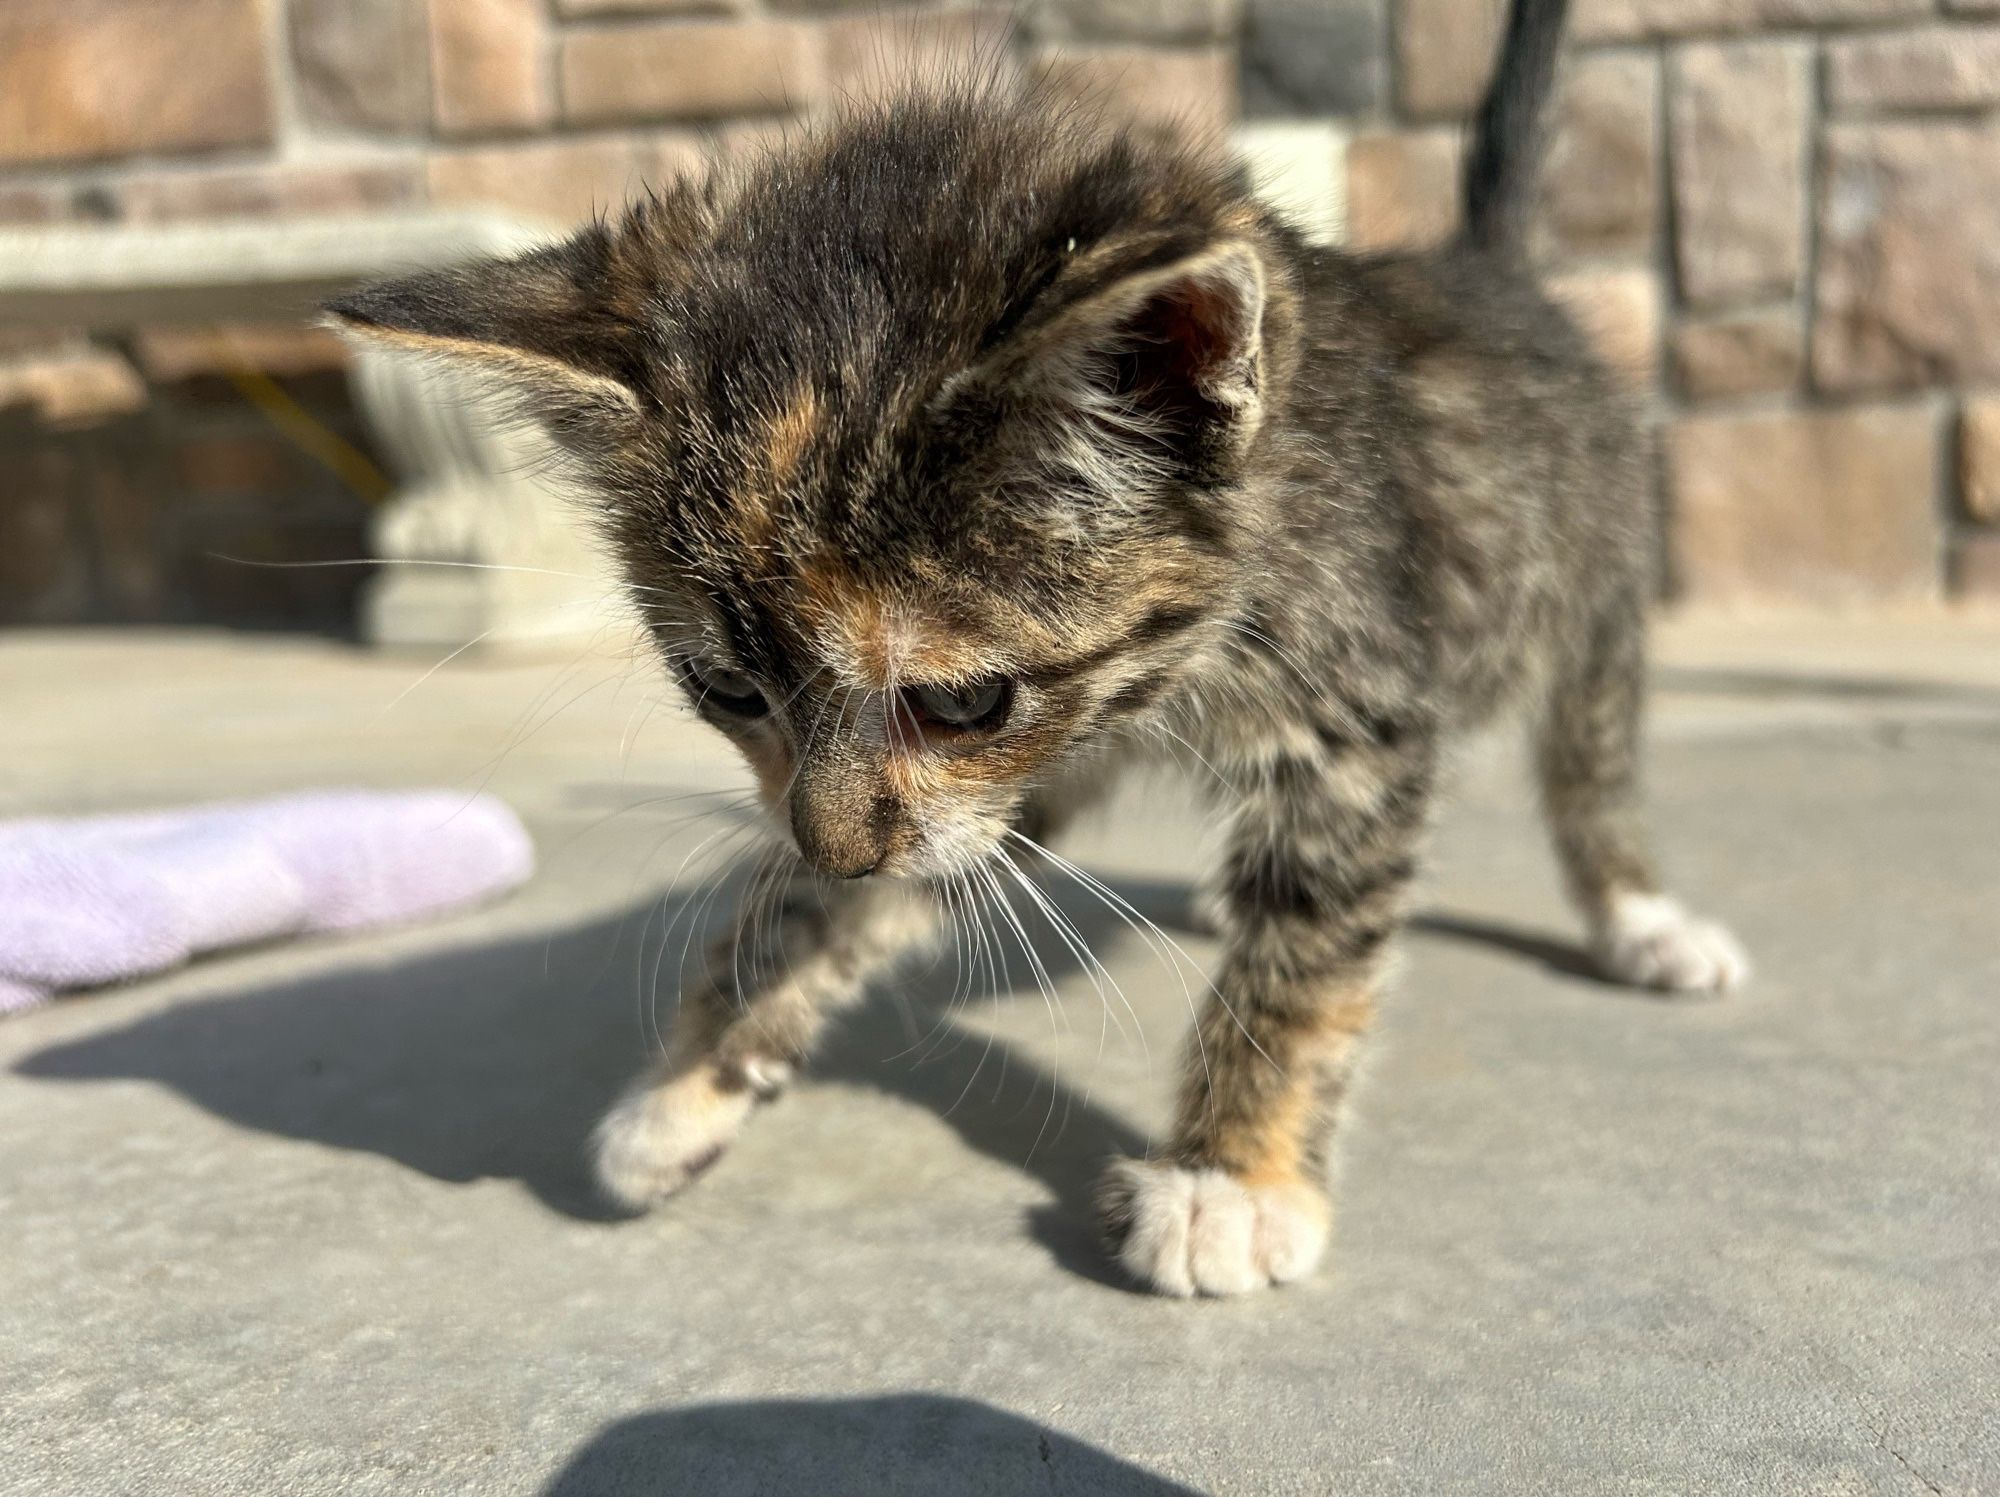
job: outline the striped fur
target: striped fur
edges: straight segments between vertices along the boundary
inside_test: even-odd
[[[751,909],[706,975],[686,990],[674,1053],[606,1118],[597,1158],[608,1191],[635,1206],[674,1191],[715,1160],[755,1103],[806,1061],[825,1020],[934,927],[937,903],[1020,834],[1043,841],[1130,762],[1185,746],[1209,769],[1230,834],[1217,882],[1227,950],[1190,1046],[1174,1126],[1153,1157],[1111,1168],[1100,1202],[1114,1251],[1140,1280],[1166,1293],[1235,1292],[1307,1272],[1328,1239],[1328,1143],[1419,866],[1440,760],[1451,735],[1510,707],[1534,723],[1549,821],[1571,891],[1611,971],[1666,986],[1724,986],[1743,971],[1733,944],[1661,896],[1640,824],[1636,766],[1646,601],[1655,529],[1636,414],[1503,242],[1375,261],[1308,247],[1248,196],[1234,164],[1206,145],[1116,130],[990,86],[863,109],[737,176],[677,184],[622,221],[591,226],[563,251],[381,287],[335,307],[358,336],[458,354],[541,409],[577,464],[661,648],[699,712],[742,745],[779,834],[799,857],[781,917]],[[911,703],[997,681],[1005,717],[946,728]]]

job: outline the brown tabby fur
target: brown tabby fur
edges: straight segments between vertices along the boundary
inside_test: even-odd
[[[467,361],[510,389],[574,457],[665,657],[702,713],[739,743],[800,856],[784,917],[686,991],[673,1055],[605,1120],[598,1164],[611,1193],[636,1205],[664,1196],[713,1163],[752,1106],[806,1060],[825,1019],[935,923],[938,888],[1053,832],[1124,763],[1179,738],[1226,780],[1225,955],[1190,1055],[1175,1128],[1151,1161],[1115,1164],[1101,1196],[1112,1244],[1139,1279],[1168,1292],[1231,1292],[1305,1272],[1326,1238],[1325,1144],[1414,875],[1443,739],[1515,704],[1536,723],[1548,815],[1573,894],[1614,971],[1665,985],[1722,986],[1741,968],[1725,938],[1659,899],[1635,804],[1643,621],[1655,532],[1635,411],[1520,265],[1513,234],[1562,6],[1523,0],[1475,152],[1467,239],[1434,255],[1374,260],[1311,247],[1247,194],[1235,164],[1205,144],[1116,129],[1029,91],[971,82],[855,110],[741,172],[675,184],[622,217],[527,258],[462,267],[359,293],[332,310],[359,337]],[[962,732],[918,721],[910,689],[1011,683],[1006,720]],[[755,681],[762,716],[714,700],[690,660]]]

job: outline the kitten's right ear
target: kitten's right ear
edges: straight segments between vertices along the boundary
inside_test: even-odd
[[[570,447],[586,449],[614,443],[635,427],[644,407],[638,381],[638,326],[620,307],[632,305],[617,283],[618,263],[611,232],[599,224],[565,241],[512,258],[478,261],[366,287],[330,302],[324,310],[337,330],[364,347],[421,357],[461,370],[478,386],[499,394]]]

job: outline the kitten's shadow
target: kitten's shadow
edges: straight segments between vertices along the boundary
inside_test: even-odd
[[[875,1000],[857,1022],[843,1027],[813,1068],[815,1075],[882,1090],[918,1103],[949,1123],[968,1147],[1039,1179],[1053,1199],[1027,1213],[1028,1230],[1061,1266],[1084,1277],[1125,1289],[1131,1285],[1110,1269],[1097,1237],[1090,1195],[1102,1167],[1114,1157],[1143,1153],[1149,1140],[1141,1129],[1059,1077],[1015,1045],[933,1017],[948,1012],[964,991],[957,963],[948,957],[930,969],[906,975],[898,990],[902,1006]],[[1196,934],[1191,918],[1192,891],[1184,882],[1109,878],[1103,882],[1128,908],[1177,941]],[[1109,961],[1115,942],[1138,939],[1117,913],[1056,878],[1043,884],[1045,894],[1065,918],[1077,945]],[[1083,966],[1067,942],[1017,898],[1017,913],[1051,984],[1076,974]],[[1016,949],[999,994],[1002,1001],[1042,1002],[1041,988]],[[1106,986],[1103,999],[1116,1009],[1120,998]]]
[[[1574,943],[1495,920],[1429,911],[1411,918],[1408,928],[1417,935],[1432,935],[1496,949],[1536,961],[1552,973],[1612,988],[1624,986],[1606,975],[1585,949]]]
[[[596,1196],[584,1168],[587,1132],[646,1058],[655,1030],[670,1019],[677,961],[719,929],[731,899],[704,889],[557,933],[424,954],[391,965],[351,964],[271,987],[192,999],[26,1057],[14,1068],[20,1076],[59,1081],[146,1079],[170,1088],[212,1113],[259,1132],[382,1155],[442,1182],[517,1178],[552,1209],[582,1220],[617,1220]],[[944,1116],[970,1147],[1040,1178],[1060,1205],[1040,1235],[1062,1261],[1079,1269],[1096,1261],[1081,1209],[1102,1158],[1144,1147],[1135,1127],[1061,1082],[1017,1046],[963,1029],[944,1013],[959,984],[950,959],[897,984],[907,1012],[881,993],[845,1021],[813,1068],[815,1076],[899,1094]],[[1125,884],[1119,893],[1161,923],[1179,920],[1186,893],[1177,885]],[[1052,892],[1093,950],[1124,928],[1110,913]],[[1063,942],[1029,926],[1050,981],[1061,981],[1079,966]],[[1005,1002],[1019,994],[1040,1003],[1040,991],[1017,958]],[[662,993],[656,1023],[642,996],[651,987]],[[936,1022],[936,1041],[912,1046]]]
[[[594,1193],[584,1166],[587,1133],[649,1052],[648,985],[663,993],[658,1024],[670,1016],[676,958],[717,928],[730,900],[703,889],[558,933],[425,954],[388,966],[353,964],[268,988],[188,1000],[110,1030],[50,1047],[18,1063],[17,1074],[45,1080],[143,1079],[167,1086],[215,1114],[260,1132],[381,1155],[444,1182],[516,1178],[552,1209],[582,1220],[616,1220]],[[897,1094],[944,1117],[969,1147],[1041,1180],[1053,1200],[1030,1214],[1030,1231],[1065,1268],[1112,1283],[1094,1236],[1088,1195],[1106,1158],[1143,1151],[1147,1140],[1133,1123],[1061,1080],[1018,1046],[962,1027],[947,1013],[960,982],[950,958],[897,984],[903,1007],[881,993],[847,1020],[813,1068],[815,1076]],[[1579,954],[1542,938],[1471,921],[1431,915],[1418,928],[1528,953],[1569,974],[1586,969]],[[1190,891],[1183,883],[1109,880],[1119,896],[1170,932],[1189,930]],[[1113,911],[1054,880],[1047,891],[1092,951],[1133,938]],[[1080,967],[1066,943],[1029,924],[1049,980],[1060,983]],[[1001,1001],[1042,1001],[1038,985],[1017,958]]]

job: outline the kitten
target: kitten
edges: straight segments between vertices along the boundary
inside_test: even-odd
[[[698,712],[739,746],[798,860],[783,917],[685,991],[670,1058],[619,1102],[596,1135],[599,1178],[621,1203],[652,1204],[702,1173],[811,1052],[827,1018],[938,923],[941,887],[1048,836],[1170,730],[1217,770],[1230,832],[1219,888],[1227,950],[1190,1051],[1173,1131],[1151,1158],[1114,1163],[1099,1196],[1113,1251],[1139,1282],[1168,1294],[1228,1294],[1301,1277],[1320,1259],[1331,1222],[1324,1151],[1413,878],[1445,737],[1517,703],[1533,718],[1547,815],[1568,882],[1608,973],[1665,989],[1725,989],[1746,971],[1736,943],[1662,894],[1639,822],[1637,746],[1655,523],[1636,413],[1523,268],[1522,226],[1565,7],[1561,0],[1517,0],[1468,160],[1463,239],[1433,256],[1363,259],[1309,246],[1248,195],[1235,165],[1204,145],[1107,128],[1038,94],[973,83],[863,109],[736,174],[680,183],[555,247],[365,289],[330,308],[364,342],[455,360],[512,392],[579,464],[666,662]]]

